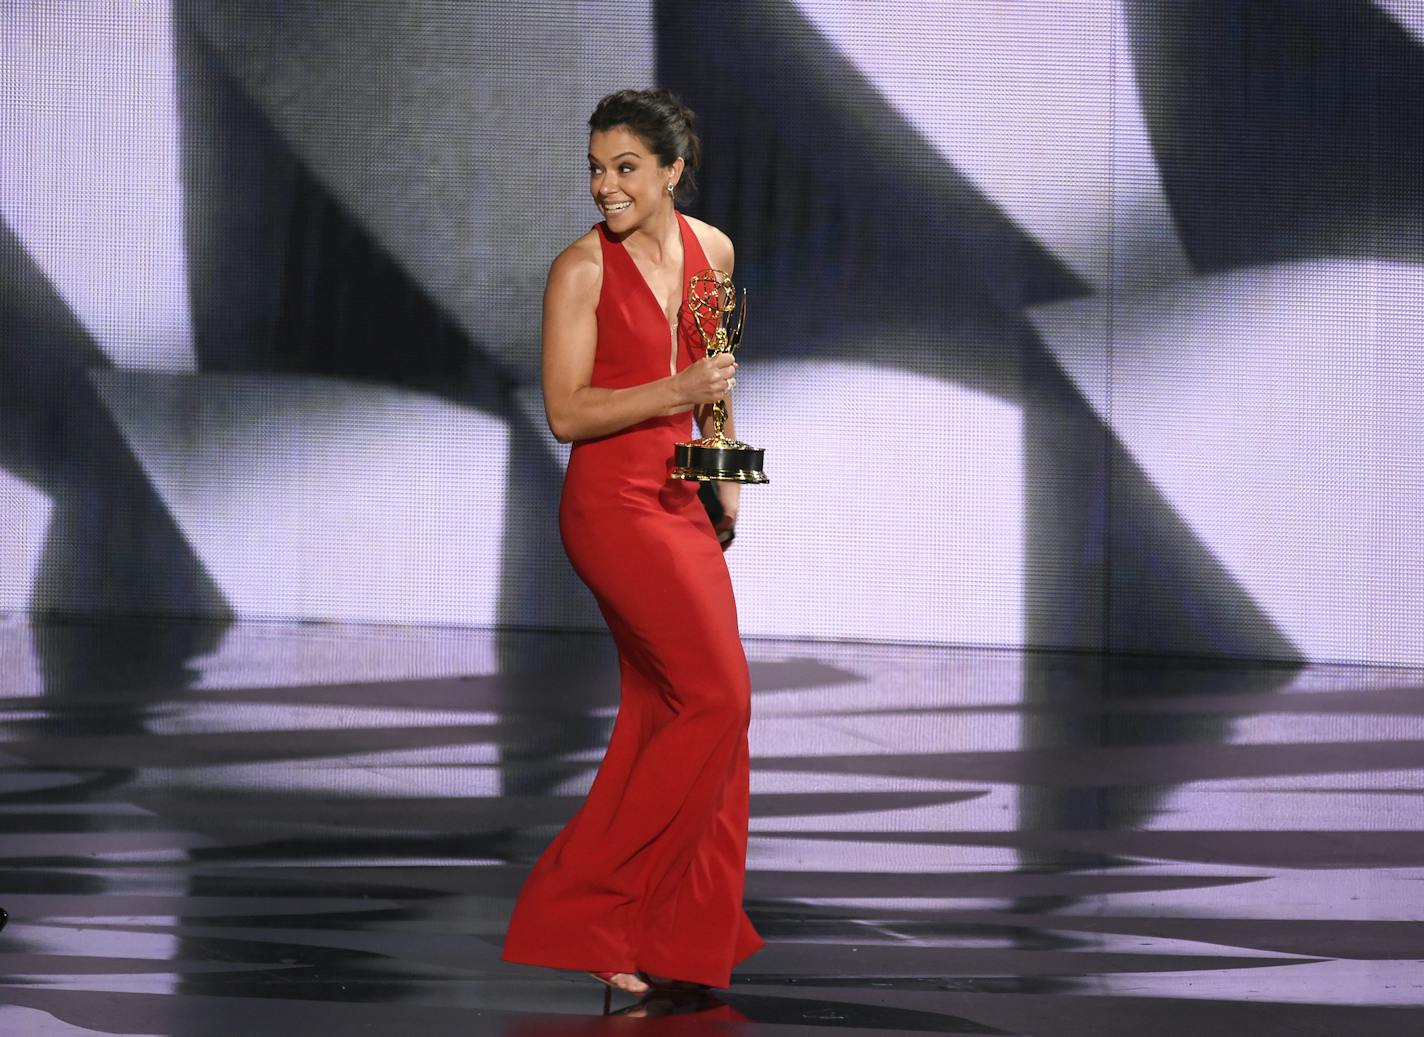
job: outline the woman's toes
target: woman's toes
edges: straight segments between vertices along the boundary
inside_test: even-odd
[[[642,994],[648,992],[650,986],[635,974],[619,973],[614,976],[614,983],[625,991],[634,994]]]

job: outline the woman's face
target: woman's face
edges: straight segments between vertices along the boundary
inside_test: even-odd
[[[624,126],[591,132],[589,145],[590,192],[612,231],[620,234],[636,228],[653,215],[672,205],[672,196],[667,189],[669,182],[675,184],[683,164],[681,157],[668,167],[659,165],[657,158],[642,140]]]

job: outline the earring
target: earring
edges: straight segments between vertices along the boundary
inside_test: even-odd
[[[674,186],[673,182],[669,181],[667,185],[667,191],[670,195],[674,193]]]

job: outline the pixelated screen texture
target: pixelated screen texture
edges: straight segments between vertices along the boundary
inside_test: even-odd
[[[667,82],[698,110],[705,149],[702,193],[690,209],[730,233],[752,301],[735,405],[740,438],[766,449],[771,485],[747,489],[730,562],[745,636],[1137,651],[1316,661],[1424,662],[1419,329],[1424,132],[1400,114],[1420,102],[1421,16],[1413,3],[1192,7],[1121,2],[753,3],[715,11],[659,2],[345,4],[114,0],[95,5],[11,5],[0,32],[0,450],[0,610],[602,629],[598,610],[565,561],[555,520],[567,451],[545,427],[539,388],[539,323],[545,272],[554,254],[595,222],[583,160],[587,113],[609,89]]]
[[[37,262],[103,353],[116,365],[192,371],[194,362],[183,232],[174,51],[167,4],[130,0],[112,0],[97,5],[7,4],[0,29],[0,50],[6,57],[0,88],[5,113],[0,141],[0,217]]]

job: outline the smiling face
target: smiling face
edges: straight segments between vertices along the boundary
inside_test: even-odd
[[[643,224],[650,218],[671,209],[674,201],[666,188],[670,182],[675,185],[684,163],[680,157],[671,166],[662,166],[645,142],[624,126],[591,132],[589,143],[590,192],[613,233],[623,234]]]

